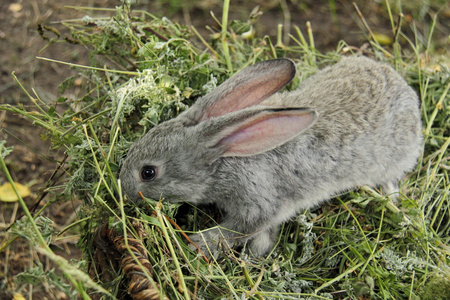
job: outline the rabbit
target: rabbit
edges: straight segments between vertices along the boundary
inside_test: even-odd
[[[296,76],[296,66],[290,59],[276,59],[257,63],[244,69],[203,97],[177,117],[154,127],[131,147],[120,171],[120,179],[123,190],[132,202],[140,202],[139,192],[151,199],[165,199],[174,203],[183,201],[195,204],[214,204],[225,213],[219,226],[191,236],[196,243],[215,254],[222,244],[247,242],[252,253],[257,256],[267,254],[273,247],[281,224],[296,215],[300,210],[316,206],[338,194],[365,185],[381,187],[385,193],[398,193],[398,184],[403,175],[414,168],[422,148],[420,105],[417,95],[399,74],[390,67],[365,57],[348,57],[335,64],[325,68],[302,82],[298,88],[289,92],[278,92]]]

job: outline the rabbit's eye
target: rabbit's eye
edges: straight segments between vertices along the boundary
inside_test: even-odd
[[[141,173],[140,173],[142,181],[149,181],[153,180],[156,176],[157,175],[157,171],[156,167],[152,166],[145,166],[141,169]]]

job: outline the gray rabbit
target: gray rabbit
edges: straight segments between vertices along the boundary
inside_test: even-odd
[[[296,71],[294,63],[287,59],[278,59],[261,62],[246,68],[200,99],[190,108],[175,118],[156,126],[132,146],[120,172],[120,178],[124,191],[132,201],[139,201],[139,190],[146,197],[156,199],[164,198],[171,202],[185,201],[196,204],[214,203],[226,214],[219,227],[193,236],[193,240],[216,251],[218,241],[239,242],[249,241],[252,252],[256,255],[263,255],[272,248],[281,223],[295,216],[299,210],[315,206],[341,192],[363,185],[380,186],[385,194],[398,192],[398,182],[406,172],[414,168],[422,148],[421,122],[418,96],[399,74],[390,67],[364,57],[350,57],[311,76],[292,92],[276,93],[294,78]]]

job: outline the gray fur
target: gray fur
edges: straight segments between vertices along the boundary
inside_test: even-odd
[[[280,224],[294,216],[299,210],[315,206],[341,192],[363,185],[379,186],[391,192],[406,172],[414,168],[422,148],[420,109],[417,95],[392,68],[363,57],[352,57],[326,68],[303,82],[296,91],[276,93],[295,76],[295,66],[290,60],[282,59],[263,62],[247,68],[228,80],[211,93],[200,99],[192,107],[176,118],[156,126],[132,146],[120,174],[123,190],[132,201],[139,201],[138,191],[153,199],[165,198],[172,202],[183,201],[197,204],[214,203],[227,214],[220,226],[228,230],[213,229],[207,232],[205,238],[211,248],[216,250],[220,235],[228,242],[242,242],[251,239],[251,249],[255,255],[262,255],[271,249]],[[159,167],[157,176],[153,181],[143,182],[140,178],[140,170],[145,164]],[[256,140],[245,140],[254,133],[265,135],[272,130],[276,133],[260,146]],[[245,129],[260,121],[255,130],[249,133]],[[256,143],[255,150],[246,150],[248,143]],[[202,237],[194,234],[194,240],[201,243]],[[234,146],[242,137],[245,141],[242,145]],[[284,138],[278,138],[285,130],[289,131]],[[289,126],[277,126],[281,121]]]

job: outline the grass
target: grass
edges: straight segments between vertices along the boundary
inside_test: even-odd
[[[64,149],[67,156],[62,172],[67,172],[64,194],[82,199],[83,203],[78,213],[79,219],[65,229],[79,235],[79,244],[85,255],[82,261],[68,261],[52,252],[51,241],[58,237],[49,218],[38,213],[32,216],[21,199],[21,205],[27,216],[10,228],[8,237],[3,241],[0,251],[7,251],[18,237],[29,241],[31,252],[42,254],[28,269],[15,277],[18,292],[41,285],[44,281],[49,288],[63,292],[67,297],[88,299],[96,293],[106,299],[120,297],[125,294],[122,284],[126,279],[120,268],[108,272],[117,272],[114,280],[96,283],[86,275],[95,260],[95,240],[98,228],[106,222],[119,232],[134,232],[134,223],[139,222],[145,233],[143,240],[153,270],[152,279],[169,299],[446,299],[450,293],[450,267],[449,142],[449,101],[450,73],[448,52],[431,53],[433,30],[424,37],[406,35],[386,0],[393,33],[393,45],[381,46],[370,33],[370,27],[361,15],[371,41],[367,54],[394,66],[417,91],[421,99],[425,139],[424,152],[416,168],[402,184],[401,204],[397,205],[368,186],[342,195],[315,209],[306,211],[284,225],[276,246],[268,256],[257,258],[233,250],[208,263],[197,252],[189,250],[180,229],[168,220],[175,220],[186,233],[200,229],[213,211],[148,200],[145,207],[132,206],[120,194],[117,173],[130,145],[152,127],[177,115],[196,100],[242,68],[255,62],[278,57],[290,57],[297,63],[299,72],[290,89],[322,67],[336,62],[343,55],[351,55],[359,50],[341,42],[333,52],[322,53],[316,49],[310,23],[305,33],[295,26],[288,45],[284,45],[282,27],[274,44],[269,37],[260,38],[251,36],[252,21],[229,21],[226,6],[222,20],[215,20],[222,28],[207,41],[193,28],[188,28],[142,11],[132,11],[127,4],[108,11],[113,16],[106,18],[89,17],[64,22],[73,35],[65,41],[82,45],[90,50],[90,66],[84,66],[42,58],[46,60],[68,64],[80,71],[79,76],[66,79],[60,88],[61,95],[73,89],[76,79],[82,77],[81,92],[75,97],[61,97],[56,105],[66,107],[63,111],[47,104],[35,93],[24,92],[35,105],[37,111],[30,111],[21,106],[0,105],[0,109],[22,115],[45,129],[54,147]],[[46,270],[41,260],[51,260],[64,277],[57,276],[53,270]],[[0,160],[4,173],[9,174],[3,159],[8,152],[3,143]],[[430,28],[436,28],[438,17],[430,22]]]

